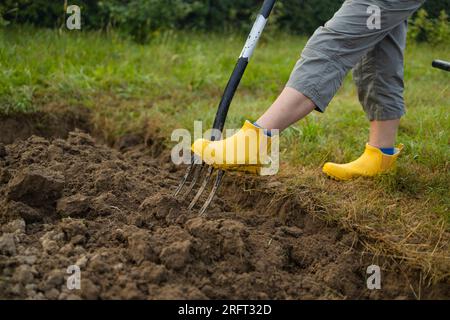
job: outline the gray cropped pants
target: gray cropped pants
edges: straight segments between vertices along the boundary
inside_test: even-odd
[[[370,121],[399,119],[405,112],[403,95],[404,87],[404,53],[406,42],[407,20],[426,0],[347,0],[331,19],[323,27],[319,27],[307,43],[290,77],[287,86],[296,89],[314,102],[318,111],[324,112],[326,108],[340,87],[346,74],[353,68],[353,77],[358,89],[359,99]]]

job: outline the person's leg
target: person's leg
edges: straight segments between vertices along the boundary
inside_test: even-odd
[[[369,121],[370,121],[370,127],[369,144],[379,148],[390,148],[394,147],[400,119],[405,113],[404,99],[403,95],[404,91],[404,52],[406,47],[407,25],[407,21],[405,21],[395,28],[360,61],[354,69],[353,76],[358,89],[358,96]]]
[[[282,130],[306,116],[315,106],[316,110],[323,112],[341,85],[344,78],[348,71],[356,65],[364,55],[385,38],[388,33],[399,25],[421,5],[424,1],[416,0],[397,2],[378,0],[371,1],[359,0],[345,1],[341,8],[325,26],[318,28],[314,34],[309,40],[302,53],[301,58],[297,63],[284,90],[272,106],[255,122],[260,126],[267,129],[278,129]],[[367,23],[369,15],[366,10],[372,5],[378,5],[381,11],[381,29],[369,29]]]
[[[387,36],[390,31],[401,24],[421,6],[425,0],[408,0],[398,1],[376,0],[347,0],[330,21],[326,23],[324,27],[320,27],[309,40],[302,53],[301,58],[297,63],[286,86],[286,88],[277,100],[261,118],[255,123],[264,129],[283,129],[302,118],[310,112],[314,105],[316,110],[324,112],[329,103],[341,85],[346,74],[360,61],[362,57]],[[227,139],[219,141],[210,141],[203,139],[195,142],[192,151],[204,160],[205,149],[207,154],[219,154],[218,150],[226,150]],[[374,5],[378,6],[381,12],[381,29],[368,28],[368,24],[371,14],[368,9]],[[210,156],[210,163],[215,162],[214,156]],[[243,129],[249,129],[247,124]],[[252,128],[256,130],[260,128]]]
[[[372,176],[387,171],[393,167],[402,147],[395,148],[395,142],[400,121],[405,112],[403,96],[404,86],[403,78],[404,74],[404,53],[406,42],[407,22],[405,21],[390,32],[386,37],[364,56],[354,69],[353,76],[358,89],[359,98],[362,105],[370,122],[370,129],[369,142],[363,155],[355,161],[345,164],[325,163],[323,170],[327,175],[340,180],[348,180],[360,176]]]
[[[385,149],[394,148],[397,135],[398,127],[399,127],[400,119],[396,119],[392,120],[379,121],[375,120],[370,122],[370,127],[369,144],[380,149]]]
[[[303,118],[315,109],[315,104],[303,94],[292,88],[286,87],[272,105],[256,122],[257,125],[266,129],[277,129],[281,131],[285,129],[297,121]]]

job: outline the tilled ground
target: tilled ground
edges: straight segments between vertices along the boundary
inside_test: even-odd
[[[181,173],[164,155],[156,159],[146,155],[145,147],[134,147],[123,153],[97,143],[87,133],[71,132],[67,139],[47,139],[35,136],[0,147],[0,298],[15,299],[212,299],[248,299],[413,298],[414,272],[406,276],[390,271],[383,274],[382,290],[369,291],[366,286],[366,269],[373,257],[361,254],[357,236],[316,219],[300,206],[281,199],[276,207],[271,206],[270,190],[280,184],[275,179],[250,180],[252,192],[232,182],[235,177],[228,178],[220,196],[204,218],[186,210],[187,203],[171,196]],[[67,267],[77,265],[81,271],[81,289],[69,290]],[[422,297],[442,297],[442,291],[422,292]]]

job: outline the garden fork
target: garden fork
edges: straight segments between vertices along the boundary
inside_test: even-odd
[[[445,61],[441,60],[435,60],[432,62],[432,66],[436,68],[441,69],[445,71],[450,71],[450,62]]]
[[[252,28],[239,58],[223,94],[216,115],[210,140],[213,141],[220,140],[230,105],[251,57],[264,29],[270,14],[275,4],[276,0],[265,0],[261,10]],[[220,185],[225,173],[223,170],[214,170],[214,168],[205,164],[197,156],[193,155],[189,166],[178,187],[175,192],[174,197],[181,195],[181,199],[186,199],[195,188],[198,181],[201,181],[200,186],[189,206],[189,211],[195,206],[214,175],[215,171],[217,171],[214,181],[212,189],[205,202],[201,208],[198,214],[203,215],[213,199]],[[183,187],[188,183],[186,191],[182,194]]]

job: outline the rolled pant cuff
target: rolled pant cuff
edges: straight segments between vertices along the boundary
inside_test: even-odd
[[[402,118],[406,113],[406,111],[404,109],[400,111],[395,113],[386,113],[378,112],[380,113],[374,112],[372,112],[366,113],[367,117],[369,121],[383,121],[396,120]]]
[[[318,91],[315,89],[300,83],[291,83],[290,81],[286,84],[286,88],[287,87],[294,89],[308,98],[314,103],[316,107],[315,110],[323,114],[327,106],[327,103],[323,102]]]

